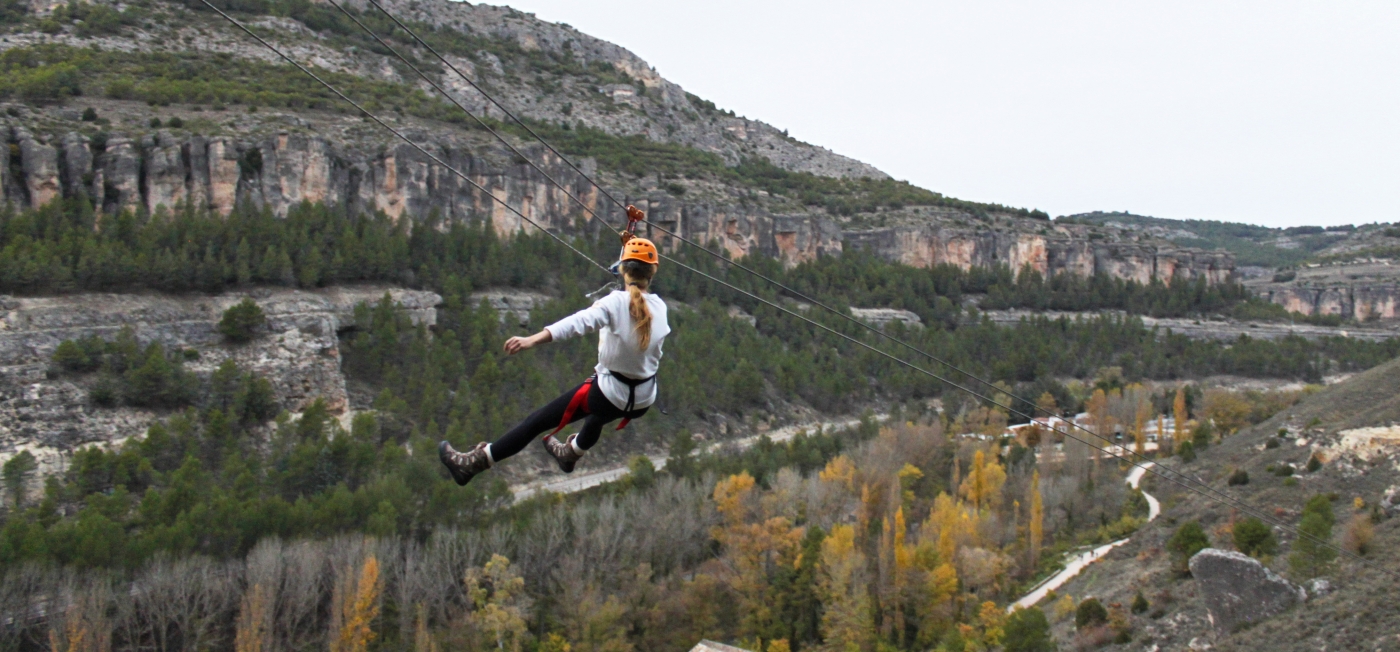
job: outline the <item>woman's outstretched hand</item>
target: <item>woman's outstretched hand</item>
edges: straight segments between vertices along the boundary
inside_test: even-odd
[[[527,337],[512,337],[507,340],[504,345],[505,352],[509,355],[513,355],[542,343],[546,343],[552,341],[552,334],[546,329]]]

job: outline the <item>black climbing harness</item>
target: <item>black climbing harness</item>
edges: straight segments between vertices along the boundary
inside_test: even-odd
[[[630,412],[634,410],[635,406],[635,398],[636,388],[655,379],[655,374],[643,379],[637,379],[609,370],[605,370],[609,375],[628,387],[628,399],[626,405],[622,408],[624,412]]]

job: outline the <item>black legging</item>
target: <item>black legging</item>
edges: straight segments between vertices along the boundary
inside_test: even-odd
[[[583,384],[580,384],[536,411],[490,445],[492,459],[497,462],[519,453],[538,435],[558,428],[572,399]],[[585,419],[576,442],[581,449],[587,450],[597,442],[604,426],[620,418],[638,419],[648,411],[646,407],[626,412],[616,407],[604,396],[595,378],[587,395],[586,404],[577,409],[570,419],[571,423],[580,419]]]

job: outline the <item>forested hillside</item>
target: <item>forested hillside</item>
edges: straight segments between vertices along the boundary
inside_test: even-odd
[[[1359,236],[1392,237],[1400,233],[1387,232],[1388,225],[1368,225],[1306,226],[1278,228],[1235,222],[1169,219],[1116,212],[1095,212],[1061,217],[1059,222],[1103,225],[1119,225],[1130,229],[1145,231],[1187,246],[1225,249],[1235,254],[1238,264],[1274,268],[1284,268],[1327,256],[1327,250]]]
[[[177,214],[97,216],[80,200],[0,216],[0,283],[8,292],[118,291],[211,292],[261,284],[302,286],[384,280],[435,290],[444,297],[435,328],[416,327],[387,303],[361,306],[356,329],[343,334],[343,371],[376,394],[371,407],[343,426],[318,403],[299,415],[278,415],[255,378],[229,364],[205,380],[181,371],[183,353],[119,342],[61,346],[50,373],[95,377],[87,386],[144,388],[93,403],[134,400],[169,411],[145,436],[111,449],[87,448],[32,501],[21,499],[7,509],[0,554],[6,572],[43,588],[58,579],[37,568],[85,569],[78,584],[99,592],[92,578],[154,577],[148,573],[234,572],[225,564],[249,555],[273,564],[268,546],[289,545],[336,569],[323,547],[291,542],[358,533],[379,538],[350,563],[360,572],[374,558],[392,591],[429,591],[404,584],[413,555],[452,555],[455,573],[524,573],[523,592],[485,598],[519,614],[513,640],[545,644],[553,633],[581,648],[613,641],[647,649],[681,648],[700,636],[812,646],[839,636],[912,648],[994,635],[996,605],[1051,568],[1063,547],[1114,537],[1135,526],[1139,507],[1122,495],[1117,467],[1088,464],[1089,448],[1049,467],[1037,461],[1052,452],[950,441],[941,430],[999,429],[1009,416],[786,315],[664,263],[655,290],[673,306],[673,328],[660,380],[667,414],[650,415],[600,447],[670,445],[674,480],[659,481],[644,461],[621,487],[552,507],[549,497],[508,512],[505,484],[489,475],[460,490],[439,469],[432,448],[443,437],[460,446],[490,438],[592,367],[592,344],[576,340],[511,358],[498,351],[511,329],[470,294],[488,286],[534,289],[558,298],[530,315],[532,329],[581,306],[604,278],[543,235],[501,239],[483,224],[409,223],[306,204],[282,218],[245,207],[226,219],[188,209]],[[924,319],[924,329],[891,325],[893,334],[1003,385],[1003,390],[1072,412],[1096,400],[1083,377],[1111,394],[1136,381],[1193,378],[1216,374],[1317,381],[1325,373],[1363,369],[1396,355],[1395,344],[1346,339],[1213,342],[1148,331],[1132,316],[1030,321],[1000,328],[960,308],[967,293],[1010,304],[1040,300],[1187,315],[1247,304],[1239,290],[1201,284],[1148,285],[1109,279],[1066,283],[994,270],[916,269],[861,255],[824,258],[788,269],[772,260],[745,261],[782,282],[836,305],[905,307]],[[837,415],[889,404],[923,426],[897,429],[872,441],[874,424],[857,433],[805,437],[737,458],[686,457],[692,432],[714,414],[763,419],[794,403]],[[623,562],[556,568],[552,555],[590,555],[574,544],[550,553],[529,543],[563,522],[582,533],[605,525],[571,520],[620,507],[638,511],[626,527],[646,527],[648,510],[686,510],[691,530],[662,534]],[[384,616],[374,630],[405,647],[418,636],[417,603],[423,604],[422,637],[474,646],[486,618],[444,585],[425,594],[382,593]],[[202,640],[230,642],[238,590],[244,579],[211,585]],[[786,300],[747,275],[703,255],[681,252],[677,258],[774,301]],[[1034,502],[1026,493],[1037,478],[1058,488],[1042,499],[1044,541],[1031,548],[1021,527]],[[594,595],[604,608],[557,616],[554,606],[578,603],[580,595]],[[616,246],[609,240],[575,242],[601,260]],[[878,619],[874,630],[835,618],[844,610]],[[852,324],[807,312],[841,332],[865,336]],[[274,635],[304,641],[315,635],[297,625]],[[25,486],[23,464],[8,464],[6,477]],[[644,624],[680,618],[691,624],[675,629]],[[593,644],[571,630],[602,627]],[[125,645],[154,635],[122,629]],[[755,316],[753,324],[731,316],[730,305]],[[153,603],[112,617],[139,618]],[[932,398],[941,398],[942,415],[928,410]],[[15,634],[37,641],[42,629]]]
[[[436,458],[441,439],[461,449],[491,439],[592,371],[597,345],[588,337],[506,357],[500,344],[584,307],[611,276],[494,206],[499,198],[604,266],[617,256],[616,234],[595,224],[541,175],[555,173],[596,208],[599,193],[470,88],[450,82],[462,101],[548,172],[536,171],[445,101],[332,6],[298,0],[214,0],[263,36],[290,47],[349,95],[485,184],[473,189],[398,144],[195,2],[33,4],[0,0],[0,102],[8,153],[0,174],[0,317],[11,357],[0,369],[0,478],[0,651],[235,650],[620,652],[687,649],[705,637],[761,651],[1048,651],[1060,602],[1007,615],[1006,606],[1061,566],[1065,552],[1126,537],[1144,524],[1150,504],[1098,438],[1034,428],[1007,435],[1020,413],[1087,414],[1093,432],[1173,464],[1212,459],[1235,432],[1289,410],[1329,378],[1366,370],[1400,355],[1400,339],[1199,339],[1143,326],[1142,317],[1344,321],[1338,314],[1303,316],[1251,295],[1234,277],[1230,255],[1171,246],[1173,235],[1053,222],[1042,211],[963,201],[901,181],[684,92],[625,49],[507,8],[438,2],[387,4],[607,188],[664,223],[804,295],[784,291],[703,252],[657,236],[667,255],[652,288],[671,308],[657,408],[622,431],[608,430],[584,463],[628,464],[622,480],[568,495],[544,494],[516,503],[511,484],[536,472],[528,452],[458,488]],[[15,299],[66,297],[85,315],[103,295],[226,299],[153,309],[170,329],[208,334],[198,347],[165,343],[138,313],[116,327],[70,338]],[[294,305],[270,328],[269,293],[293,305],[348,286],[396,292],[355,306],[352,318],[297,319]],[[881,329],[963,370],[956,373],[809,304],[812,298],[836,307],[910,311]],[[350,8],[438,80],[455,79],[380,13]],[[295,356],[315,357],[340,388],[331,402],[311,379],[266,376]],[[782,443],[758,436],[801,418],[854,418],[856,428],[803,432]],[[1085,312],[1079,319],[1034,316],[1004,327],[982,313],[1011,308]],[[945,377],[922,374],[764,302],[768,301]],[[1258,237],[1213,225],[1194,245]],[[993,383],[983,399],[955,389],[971,375]],[[484,295],[541,297],[524,308],[494,306]],[[675,264],[683,263],[762,298],[738,293]],[[393,302],[405,293],[427,298],[409,312]]]

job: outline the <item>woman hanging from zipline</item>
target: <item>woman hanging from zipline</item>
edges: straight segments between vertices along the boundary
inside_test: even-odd
[[[646,413],[657,397],[656,375],[664,341],[669,331],[665,301],[648,291],[658,266],[658,253],[652,241],[634,237],[624,242],[618,263],[626,290],[615,290],[589,307],[561,320],[528,337],[511,337],[504,345],[505,352],[512,355],[544,343],[576,337],[595,330],[599,332],[599,359],[594,376],[536,411],[493,443],[481,442],[466,451],[457,451],[446,441],[439,443],[440,458],[458,485],[465,485],[472,477],[524,449],[535,436],[553,430],[542,442],[564,473],[571,473],[577,461],[597,442],[604,426],[620,418],[619,430]],[[570,423],[583,418],[581,430],[561,442],[553,436]],[[640,211],[629,206],[629,214],[640,215]]]

